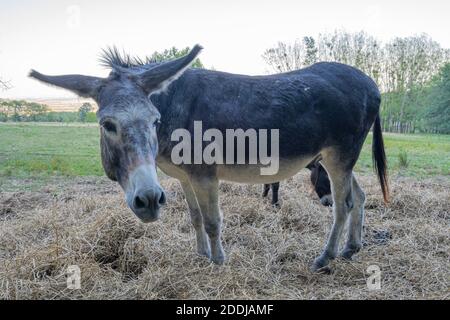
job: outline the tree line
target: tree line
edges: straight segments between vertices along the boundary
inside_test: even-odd
[[[423,132],[450,133],[443,120],[449,117],[450,107],[438,109],[444,113],[440,122],[436,117],[436,113],[431,111],[438,103],[437,91],[441,92],[436,86],[441,85],[446,78],[443,74],[448,72],[448,64],[450,60],[450,50],[443,48],[439,44],[426,34],[408,37],[397,37],[388,42],[384,43],[363,31],[355,33],[343,31],[336,31],[332,33],[320,34],[315,37],[307,36],[292,43],[279,42],[276,46],[268,49],[263,53],[262,57],[273,72],[287,72],[306,67],[320,61],[333,61],[355,66],[373,78],[379,86],[383,96],[381,110],[384,130],[395,132]]]
[[[59,112],[51,111],[47,105],[34,102],[30,102],[23,100],[0,100],[0,122],[12,121],[17,122],[96,122],[96,116],[90,103],[85,103],[80,107],[78,111],[72,112]]]

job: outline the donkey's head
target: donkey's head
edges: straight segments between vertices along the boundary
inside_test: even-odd
[[[163,190],[158,182],[155,161],[158,151],[157,127],[160,122],[160,114],[149,98],[151,94],[163,90],[186,70],[200,52],[201,48],[197,44],[187,56],[167,62],[158,64],[154,63],[144,64],[129,58],[121,58],[116,49],[105,52],[103,60],[113,69],[108,78],[101,78],[79,75],[47,76],[32,70],[30,76],[46,83],[70,90],[81,96],[93,98],[99,106],[97,117],[100,124],[100,134],[102,163],[106,174],[109,178],[119,183],[125,192],[128,205],[137,216],[144,222],[150,222],[159,219],[159,208],[165,204],[166,198]]]

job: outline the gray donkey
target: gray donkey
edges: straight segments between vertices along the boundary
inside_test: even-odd
[[[311,269],[316,271],[323,270],[338,253],[338,246],[345,223],[349,222],[347,242],[341,254],[349,259],[360,250],[364,211],[365,196],[352,171],[370,129],[373,124],[373,160],[385,201],[388,201],[387,167],[379,115],[380,93],[375,83],[358,69],[338,63],[319,63],[304,69],[287,73],[265,76],[246,76],[189,67],[202,49],[198,44],[186,56],[164,63],[154,63],[121,56],[115,48],[104,51],[103,60],[112,70],[107,78],[78,75],[47,76],[32,70],[30,76],[46,83],[70,90],[81,96],[94,98],[99,107],[97,114],[100,125],[102,162],[106,175],[120,184],[126,195],[126,201],[133,212],[145,223],[159,219],[160,207],[166,203],[166,196],[158,181],[156,167],[180,181],[186,197],[196,234],[198,252],[220,265],[226,260],[221,239],[222,216],[219,207],[218,192],[219,180],[261,184],[273,183],[291,177],[313,160],[320,158],[331,180],[334,220],[326,245]],[[179,143],[170,137],[179,127],[194,135],[194,121],[201,121],[204,130],[212,128],[224,134],[227,129],[279,129],[279,171],[272,175],[261,175],[262,164],[204,164],[174,163],[171,157],[172,149]]]

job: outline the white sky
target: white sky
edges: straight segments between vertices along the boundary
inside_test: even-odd
[[[429,0],[425,1],[409,0],[313,0],[309,1],[291,0],[141,0],[111,1],[103,0],[33,0],[0,0],[0,77],[10,81],[14,87],[6,92],[0,92],[0,97],[19,98],[41,98],[72,97],[69,93],[46,86],[27,78],[28,71],[32,68],[44,73],[53,74],[76,73],[106,77],[108,71],[98,66],[98,56],[101,49],[109,45],[116,45],[130,53],[143,56],[173,46],[180,47],[191,46],[198,43],[205,47],[200,57],[205,65],[223,71],[246,74],[264,74],[268,69],[261,57],[264,50],[280,41],[292,41],[303,36],[343,29],[350,31],[364,30],[384,41],[393,37],[427,33],[444,47],[450,48],[450,0]]]

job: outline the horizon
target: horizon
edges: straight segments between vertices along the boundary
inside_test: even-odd
[[[269,66],[265,64],[261,56],[265,50],[280,41],[292,42],[305,36],[342,30],[353,32],[364,31],[385,43],[396,37],[406,37],[425,33],[445,48],[450,48],[450,39],[447,32],[450,28],[446,13],[450,8],[450,2],[431,0],[425,3],[413,3],[403,0],[392,3],[386,0],[365,2],[350,0],[338,3],[327,0],[319,0],[313,3],[284,0],[276,2],[251,0],[243,3],[234,0],[221,3],[212,3],[205,0],[198,0],[187,3],[175,0],[134,1],[130,4],[116,3],[112,4],[104,0],[93,2],[85,1],[20,0],[13,3],[0,3],[0,36],[2,40],[0,48],[0,78],[11,82],[12,89],[0,92],[0,98],[13,99],[78,99],[74,94],[47,86],[28,78],[28,70],[34,69],[47,74],[63,74],[74,73],[105,77],[110,71],[100,66],[98,59],[102,48],[114,45],[132,55],[143,56],[172,47],[183,48],[198,43],[204,47],[199,57],[206,67],[226,72],[253,75],[269,73]]]

